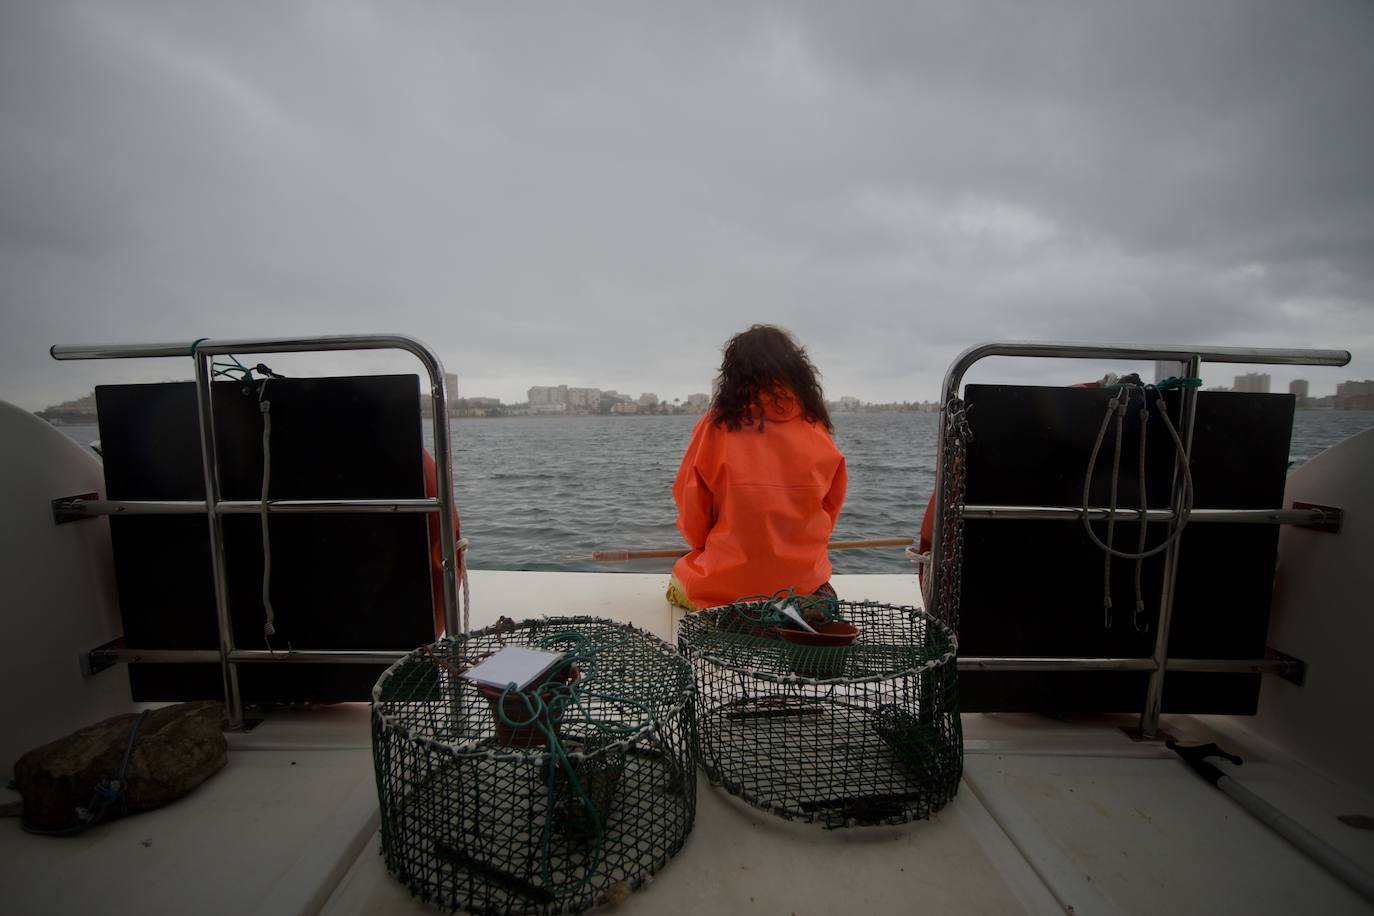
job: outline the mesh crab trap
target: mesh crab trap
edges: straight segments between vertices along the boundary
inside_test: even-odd
[[[962,735],[958,709],[955,638],[949,628],[920,609],[869,603],[833,603],[828,622],[818,623],[814,636],[777,619],[768,602],[736,604],[690,615],[679,625],[679,647],[694,669],[697,687],[698,756],[710,779],[754,806],[788,818],[819,822],[831,827],[897,823],[927,817],[954,797],[962,772]]]
[[[372,714],[373,746],[381,814],[382,852],[387,869],[417,897],[444,909],[483,913],[579,911],[633,890],[682,847],[695,819],[695,775],[690,739],[694,695],[690,667],[671,647],[650,634],[613,622],[588,618],[553,618],[502,624],[416,650],[389,668],[374,688]],[[478,686],[460,674],[511,644],[566,653],[567,660],[526,693]]]

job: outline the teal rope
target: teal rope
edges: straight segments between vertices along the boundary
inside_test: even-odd
[[[254,380],[252,369],[243,365],[236,357],[229,355],[230,363],[212,362],[212,377],[225,377],[234,378],[240,381],[249,382]]]
[[[748,596],[737,599],[732,606],[761,605],[756,617],[752,610],[745,612],[741,607],[741,613],[752,621],[777,626],[785,626],[792,623],[791,619],[782,613],[782,608],[790,602],[805,619],[807,610],[819,611],[826,623],[843,621],[838,598],[821,595],[798,595],[793,587],[788,587],[772,593]]]
[[[597,652],[586,635],[575,630],[561,630],[545,636],[535,644],[540,648],[553,650],[563,643],[572,643],[574,648],[565,652],[566,662],[553,669],[558,672],[574,665],[581,675],[577,683],[565,683],[552,675],[534,689],[521,691],[515,683],[507,684],[496,706],[496,714],[504,724],[514,728],[536,727],[544,737],[548,748],[546,814],[540,842],[540,870],[546,887],[552,888],[554,883],[550,866],[552,837],[557,799],[557,775],[560,768],[564,771],[574,798],[581,802],[591,819],[595,834],[592,856],[578,888],[590,880],[604,853],[606,823],[580,779],[555,727],[570,710],[576,710],[600,732],[622,738],[637,732],[652,721],[652,709],[641,702],[594,692],[580,685],[595,679]],[[596,718],[584,703],[586,698],[638,708],[643,714],[639,722],[632,725],[622,725]],[[513,695],[523,702],[528,718],[518,719],[506,714],[506,700]]]
[[[1200,388],[1203,380],[1199,377],[1178,377],[1172,376],[1159,381],[1153,386],[1161,391],[1175,389],[1193,389]]]

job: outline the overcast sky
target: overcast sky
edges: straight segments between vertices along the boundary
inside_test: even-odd
[[[830,395],[890,400],[935,398],[945,366],[966,345],[995,338],[1347,348],[1355,357],[1346,369],[1273,370],[1276,390],[1300,374],[1322,395],[1341,379],[1374,377],[1374,5],[1367,1],[1036,3],[595,4],[51,2],[0,1],[0,397],[32,410],[87,392],[94,382],[188,377],[190,360],[56,364],[49,344],[386,331],[412,334],[434,345],[467,394],[521,401],[529,384],[577,384],[674,397],[709,389],[724,339],[755,321],[782,323],[808,344]],[[282,372],[413,370],[409,361],[377,357],[268,360]],[[1047,367],[1005,362],[976,376],[1061,381],[1100,375],[1103,367]],[[1228,384],[1238,368],[1212,365],[1206,384]]]

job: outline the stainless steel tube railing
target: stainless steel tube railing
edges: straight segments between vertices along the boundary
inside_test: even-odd
[[[1275,365],[1344,366],[1352,359],[1347,350],[1213,347],[1087,343],[1075,344],[1006,341],[978,344],[967,349],[952,362],[944,377],[941,395],[941,419],[937,435],[936,495],[931,550],[926,574],[932,584],[931,611],[941,614],[940,571],[944,555],[944,521],[947,509],[944,498],[952,469],[943,466],[947,413],[951,399],[959,394],[965,374],[979,361],[994,356],[1006,357],[1158,361],[1182,362],[1188,375],[1199,376],[1202,362]],[[1141,719],[1141,733],[1150,737],[1157,735],[1165,671],[1171,670],[1167,652],[1178,560],[1176,544],[1165,550],[1164,585],[1154,650],[1148,662],[1151,675]],[[1066,507],[1014,507],[970,506],[965,518],[1080,518],[1083,510]],[[1289,520],[1284,510],[1254,510],[1194,510],[1189,520],[1232,521],[1309,524],[1320,520]],[[1196,406],[1197,389],[1184,389],[1178,425],[1184,444],[1185,460],[1190,460],[1193,422]],[[1181,497],[1181,486],[1176,469],[1170,504],[1162,519],[1174,524]],[[1129,519],[1135,513],[1117,512]],[[1102,660],[1076,659],[1083,662]]]
[[[267,506],[269,513],[294,514],[348,513],[355,514],[430,513],[438,511],[438,500],[431,498],[416,499],[334,500],[269,500]],[[94,516],[202,514],[207,511],[207,502],[195,500],[122,501],[75,498],[57,502],[55,511],[68,518]],[[1333,510],[1318,508],[1289,509],[1193,509],[1189,516],[1189,523],[1324,525],[1341,522],[1341,514]],[[1026,506],[973,504],[965,507],[963,517],[968,519],[1041,520],[1078,521],[1085,514],[1080,506]],[[1114,510],[1118,521],[1168,522],[1175,518],[1174,512],[1166,509],[1139,510],[1127,507]],[[222,514],[258,514],[262,505],[250,500],[221,500],[215,509]],[[1105,507],[1089,507],[1086,515],[1093,520],[1105,520],[1112,511]]]
[[[962,656],[956,661],[960,670],[1073,672],[1080,671],[1157,671],[1157,666],[1153,658],[997,657]],[[234,663],[275,663],[284,662],[342,664],[391,664],[410,653],[397,650],[374,651],[310,650],[280,651],[235,649],[229,656]],[[209,663],[219,661],[220,651],[211,649],[133,649],[121,646],[105,646],[90,651],[89,659],[97,669],[120,663]],[[1299,664],[1292,660],[1280,658],[1248,659],[1209,659],[1169,658],[1165,670],[1216,673],[1253,673],[1288,674]]]
[[[370,500],[269,500],[268,512],[437,512],[439,520],[445,626],[450,635],[462,632],[457,603],[456,534],[453,523],[454,507],[452,453],[443,363],[434,351],[416,339],[399,335],[345,335],[337,336],[242,339],[202,339],[184,342],[107,345],[60,345],[49,348],[54,360],[183,357],[194,359],[206,492],[205,501],[86,501],[114,511],[87,514],[172,514],[205,512],[209,529],[220,647],[215,656],[222,666],[227,719],[231,728],[242,728],[242,703],[237,680],[237,664],[246,661],[334,662],[354,660],[335,653],[302,650],[288,653],[262,653],[268,658],[258,659],[252,650],[240,650],[234,645],[231,610],[229,606],[222,536],[223,515],[260,511],[261,503],[250,501],[226,501],[221,498],[212,393],[212,359],[215,355],[391,349],[412,353],[421,363],[429,376],[438,499]],[[382,662],[395,661],[389,653],[344,653],[350,656],[364,656]],[[152,651],[143,654],[144,660],[154,660]]]
[[[439,511],[439,501],[435,498],[407,498],[399,499],[302,500],[279,499],[267,501],[266,508],[271,514],[360,514],[433,513]],[[57,502],[55,512],[67,517],[142,515],[172,515],[205,514],[209,504],[202,500],[93,500],[78,497]],[[249,500],[220,500],[214,509],[221,514],[258,514],[262,508],[262,503]]]
[[[1163,581],[1152,655],[1156,665],[1149,678],[1144,708],[1141,717],[1141,733],[1147,737],[1156,737],[1163,700],[1163,687],[1169,636],[1171,631],[1176,582],[1181,554],[1180,543],[1175,536],[1182,519],[1176,518],[1169,522],[1169,546],[1165,550],[1162,577]],[[1191,461],[1198,392],[1196,388],[1187,388],[1182,391],[1178,428],[1183,444],[1183,463],[1191,466]],[[1183,505],[1187,496],[1184,479],[1179,472],[1179,466],[1176,461],[1171,469],[1170,508],[1176,511]],[[1184,376],[1200,378],[1201,358],[1195,355],[1185,362]]]

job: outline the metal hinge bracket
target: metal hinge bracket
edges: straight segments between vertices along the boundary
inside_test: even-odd
[[[1300,524],[1296,526],[1313,530],[1331,533],[1339,533],[1343,519],[1343,509],[1304,502],[1294,501],[1293,508],[1299,510],[1316,510],[1322,512],[1325,517],[1321,520]]]
[[[100,516],[83,512],[73,508],[75,504],[87,501],[99,501],[99,493],[92,492],[55,499],[51,501],[54,523],[60,525],[70,522],[96,518]]]
[[[79,654],[79,661],[82,673],[85,677],[91,677],[119,663],[115,656],[117,651],[123,648],[124,644],[122,636],[109,641],[86,652]]]
[[[1307,666],[1305,662],[1295,657],[1290,656],[1271,647],[1266,647],[1265,658],[1274,659],[1283,663],[1283,668],[1277,672],[1279,677],[1298,686],[1302,686],[1305,681]]]

